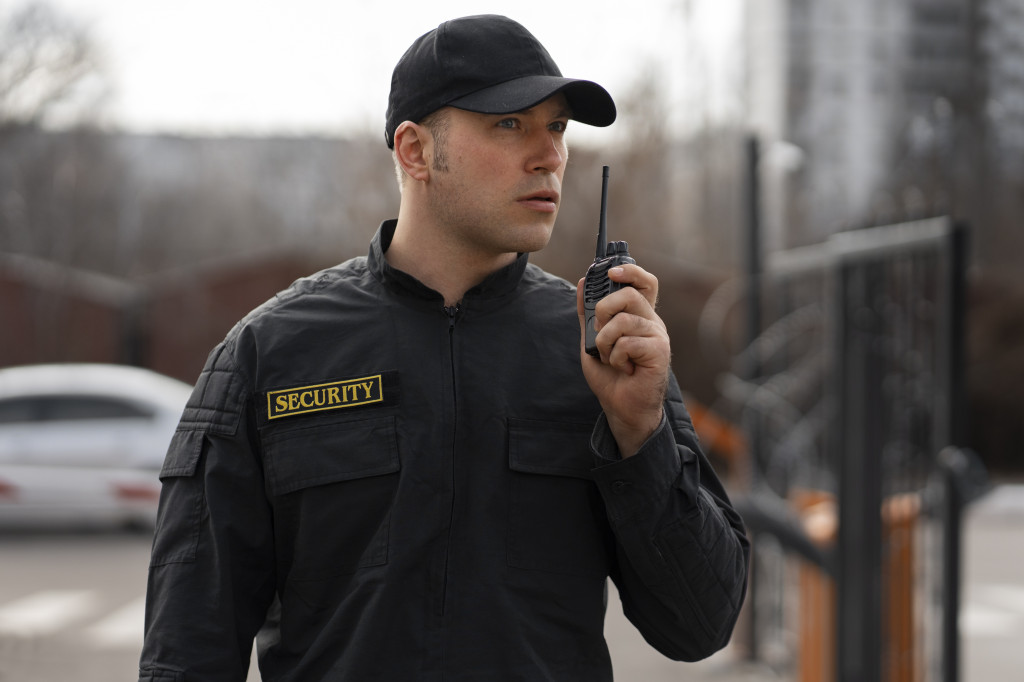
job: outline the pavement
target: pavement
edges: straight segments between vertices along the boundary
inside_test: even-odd
[[[960,682],[992,682],[1024,679],[1024,520],[1024,481],[1002,481],[988,494],[969,507],[964,521],[963,596],[961,607],[961,661]],[[696,663],[677,663],[664,658],[648,645],[622,615],[617,595],[610,593],[606,634],[611,650],[616,680],[623,682],[776,682],[783,680],[798,682],[824,682],[817,680],[799,680],[792,665],[778,664],[773,668],[764,664],[745,660],[741,645],[736,642],[709,659]],[[780,641],[790,641],[790,656],[773,656],[775,660],[793,660],[798,643],[786,634]],[[922,682],[939,682],[939,675],[934,673],[922,675]]]
[[[0,535],[0,682],[104,682],[132,678],[137,665],[141,631],[145,569],[148,564],[150,540],[145,535],[105,534],[35,535]],[[961,682],[996,682],[1024,680],[1024,481],[1005,481],[968,510],[964,526]],[[780,623],[773,646],[762,647],[775,666],[745,660],[740,639],[708,660],[692,664],[672,662],[655,652],[622,616],[617,594],[611,593],[606,631],[618,682],[827,682],[823,680],[799,680],[792,666],[799,646],[792,618]],[[794,606],[794,590],[783,591],[788,608]],[[915,682],[940,682],[938,675],[922,675]],[[260,678],[253,665],[250,682]]]

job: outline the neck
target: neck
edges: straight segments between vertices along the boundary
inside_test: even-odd
[[[460,302],[467,291],[479,284],[489,275],[513,262],[517,258],[517,253],[483,254],[454,239],[448,238],[448,233],[443,226],[436,226],[428,221],[418,221],[411,218],[407,212],[400,211],[398,221],[393,238],[385,256],[390,265],[409,274],[442,295],[446,306],[451,306]]]

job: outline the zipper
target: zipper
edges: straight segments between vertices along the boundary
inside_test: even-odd
[[[455,326],[461,310],[461,302],[451,306],[444,306],[444,310],[448,317],[449,323],[449,347],[452,389],[451,401],[452,411],[452,433],[451,468],[451,499],[449,512],[448,533],[444,557],[440,609],[440,615],[444,616],[446,612],[449,569],[449,560],[453,539],[456,486],[456,465],[455,461],[458,424],[457,410],[458,406],[458,400],[456,384],[454,337]]]
[[[450,306],[443,306],[444,311],[449,319],[449,336],[453,335],[453,332],[457,317],[461,311],[461,302]]]

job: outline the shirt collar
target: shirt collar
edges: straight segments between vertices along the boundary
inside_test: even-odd
[[[385,253],[390,245],[397,225],[397,219],[383,221],[372,239],[368,256],[368,264],[371,272],[386,287],[398,293],[428,300],[443,300],[442,295],[424,284],[411,275],[390,265],[385,257]],[[514,291],[521,279],[528,261],[528,254],[521,252],[512,263],[490,274],[480,283],[466,293],[463,300],[476,299],[490,300],[499,298]]]

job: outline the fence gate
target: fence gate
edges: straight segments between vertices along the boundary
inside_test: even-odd
[[[764,321],[760,335],[736,358],[734,371],[722,380],[723,394],[751,440],[750,494],[738,503],[755,535],[755,564],[750,638],[757,642],[789,603],[798,603],[796,675],[803,682],[956,682],[958,675],[959,532],[969,454],[952,447],[963,444],[962,355],[966,231],[945,217],[839,233],[822,244],[774,254],[757,275],[757,319]],[[762,586],[773,563],[761,548],[804,557],[798,579]],[[765,598],[786,590],[783,599]]]

